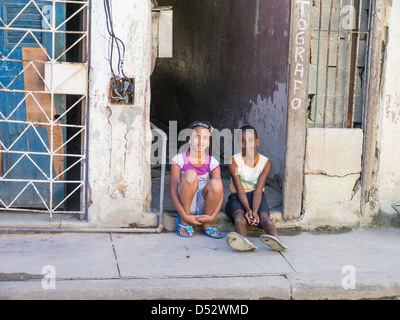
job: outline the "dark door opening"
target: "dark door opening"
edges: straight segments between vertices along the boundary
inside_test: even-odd
[[[167,133],[170,121],[177,121],[178,132],[187,127],[189,123],[198,120],[210,121],[217,130],[228,129],[232,131],[248,123],[256,128],[261,138],[261,144],[258,151],[270,158],[273,166],[269,177],[268,184],[276,195],[269,205],[282,211],[282,199],[281,195],[284,172],[287,106],[290,0],[273,0],[269,1],[251,0],[233,0],[228,2],[221,0],[158,0],[158,6],[173,6],[173,58],[157,59],[155,69],[151,79],[152,100],[151,105],[151,121]],[[223,178],[230,179],[225,164],[221,163]],[[173,207],[166,205],[164,209],[173,211]],[[224,185],[229,185],[229,181],[224,181]],[[225,198],[230,194],[226,191]]]

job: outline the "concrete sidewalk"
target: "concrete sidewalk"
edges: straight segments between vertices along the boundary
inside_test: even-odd
[[[343,233],[280,232],[282,241],[290,247],[287,251],[280,253],[273,251],[256,237],[250,237],[259,248],[256,252],[246,253],[236,252],[227,245],[225,239],[215,240],[198,233],[192,238],[184,239],[171,232],[158,234],[77,233],[27,234],[0,234],[0,299],[207,299],[368,299],[397,298],[400,294],[400,230],[395,229],[379,230],[359,230]],[[55,272],[55,282],[44,277],[50,277]]]

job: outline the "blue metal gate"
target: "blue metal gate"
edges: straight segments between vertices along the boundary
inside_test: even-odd
[[[70,48],[66,47],[67,24],[66,9],[67,2],[77,4],[76,13],[69,14],[73,16],[79,13],[87,12],[88,1],[72,1],[0,0],[0,210],[13,211],[35,211],[52,213],[59,210],[65,210],[65,201],[69,196],[66,186],[71,182],[66,180],[66,172],[70,169],[68,157],[76,157],[75,165],[82,165],[85,161],[85,145],[83,145],[79,154],[68,154],[68,143],[78,136],[85,142],[84,136],[86,124],[73,125],[68,123],[66,114],[77,105],[85,107],[86,92],[81,93],[81,98],[68,109],[67,102],[68,93],[75,94],[75,92],[56,88],[54,82],[61,69],[55,67],[69,67],[65,55],[72,47],[87,41],[87,29],[77,33],[78,39]],[[71,137],[66,136],[68,127],[77,127],[77,133]],[[84,176],[76,182],[76,191],[84,186]],[[80,67],[87,72],[86,60]]]

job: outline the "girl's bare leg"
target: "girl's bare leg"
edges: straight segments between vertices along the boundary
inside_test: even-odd
[[[217,209],[217,208],[221,203],[221,202],[223,195],[223,188],[222,181],[219,179],[211,179],[204,188],[202,192],[202,195],[205,200],[205,202],[203,212],[204,215],[212,215]],[[211,223],[204,223],[203,226],[204,230],[206,230],[211,227]]]
[[[183,173],[179,186],[179,198],[184,209],[187,214],[190,214],[190,210],[191,204],[195,195],[197,191],[198,185],[198,176],[195,170],[188,170]],[[182,215],[180,218],[181,223],[188,226],[191,225],[185,219]],[[188,235],[186,230],[182,228],[181,235]]]

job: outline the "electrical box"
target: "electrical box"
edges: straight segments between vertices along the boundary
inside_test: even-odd
[[[115,104],[126,105],[130,105],[134,104],[135,82],[135,78],[117,78],[113,77],[110,81],[109,95],[110,103]]]
[[[153,48],[156,53],[156,57],[161,58],[173,58],[173,13],[172,6],[157,6],[152,9],[152,17],[153,39]]]

